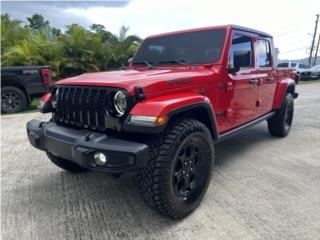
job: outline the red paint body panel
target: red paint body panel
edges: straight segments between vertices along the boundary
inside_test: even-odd
[[[273,107],[273,109],[277,109],[280,108],[282,103],[285,96],[286,91],[288,86],[290,85],[294,85],[295,83],[296,82],[292,79],[285,76],[287,75],[280,75],[279,78],[280,78],[279,81],[277,85],[276,92],[274,96]]]
[[[135,93],[135,87],[138,86],[143,88],[145,96],[144,100],[139,102],[131,109],[130,114],[149,116],[163,116],[167,115],[174,110],[191,104],[203,101],[208,103],[214,112],[216,119],[219,135],[255,119],[280,107],[284,97],[288,84],[293,84],[292,74],[292,70],[277,70],[275,53],[271,36],[257,31],[243,29],[229,25],[223,26],[194,29],[155,35],[148,38],[150,38],[195,31],[200,31],[212,29],[226,29],[226,36],[220,59],[211,64],[197,64],[185,66],[178,65],[158,66],[157,69],[147,69],[143,66],[129,66],[127,70],[105,72],[89,73],[59,81],[57,85],[79,85],[116,87],[126,89],[132,97]],[[251,38],[253,48],[252,67],[248,69],[243,69],[234,73],[228,73],[228,62],[233,34],[240,34]],[[261,68],[257,65],[258,60],[256,43],[259,39],[263,39],[267,41],[271,49],[272,63],[269,67]],[[174,83],[176,79],[188,79],[182,84]],[[252,86],[252,80],[258,83]]]
[[[41,97],[40,101],[48,103],[51,102],[51,93],[50,92],[45,94]]]
[[[207,102],[211,106],[209,98],[200,94],[195,92],[190,91],[188,92],[180,93],[151,98],[137,103],[129,113],[133,115],[154,116],[166,116],[172,111],[191,104],[201,102]]]
[[[147,70],[144,68],[118,71],[102,72],[83,74],[79,76],[65,79],[57,82],[57,84],[70,85],[104,86],[117,87],[128,90],[130,95],[134,95],[134,88],[138,86],[142,87],[147,95],[151,93],[167,90],[173,90],[182,86],[177,85],[171,86],[169,89],[168,80],[186,78],[188,77],[193,79],[192,85],[207,84],[209,75],[205,67],[201,66],[196,66],[194,67],[170,67],[173,69],[163,67],[158,69],[151,70]]]

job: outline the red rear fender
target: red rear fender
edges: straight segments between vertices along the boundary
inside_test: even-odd
[[[293,87],[293,91],[295,87],[295,81],[290,78],[287,78],[280,81],[277,86],[275,95],[273,105],[273,109],[279,109],[281,106],[284,98],[286,94],[287,90],[290,86]]]

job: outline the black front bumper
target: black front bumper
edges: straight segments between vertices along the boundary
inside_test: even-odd
[[[83,167],[94,170],[98,170],[111,173],[121,173],[146,166],[149,159],[149,147],[145,144],[139,143],[113,138],[109,137],[105,134],[82,130],[78,130],[65,127],[59,126],[52,122],[41,122],[35,119],[27,122],[27,132],[29,141],[34,147],[44,151],[49,151],[54,155],[68,160],[78,164]],[[94,152],[103,152],[107,157],[107,163],[103,166],[96,165],[93,159]]]

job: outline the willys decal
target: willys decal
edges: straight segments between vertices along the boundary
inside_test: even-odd
[[[169,86],[180,85],[184,84],[188,84],[192,83],[192,79],[191,77],[188,77],[184,78],[180,78],[172,79],[168,80],[168,82]]]

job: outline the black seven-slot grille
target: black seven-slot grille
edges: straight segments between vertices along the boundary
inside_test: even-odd
[[[58,91],[56,102],[56,106],[54,118],[57,122],[67,125],[100,131],[105,131],[110,129],[117,130],[120,128],[120,119],[116,115],[113,103],[113,98],[115,94],[119,89],[103,87],[73,86],[61,86],[57,85],[53,92],[53,98],[55,98],[56,91]],[[128,102],[127,106],[130,107]]]

